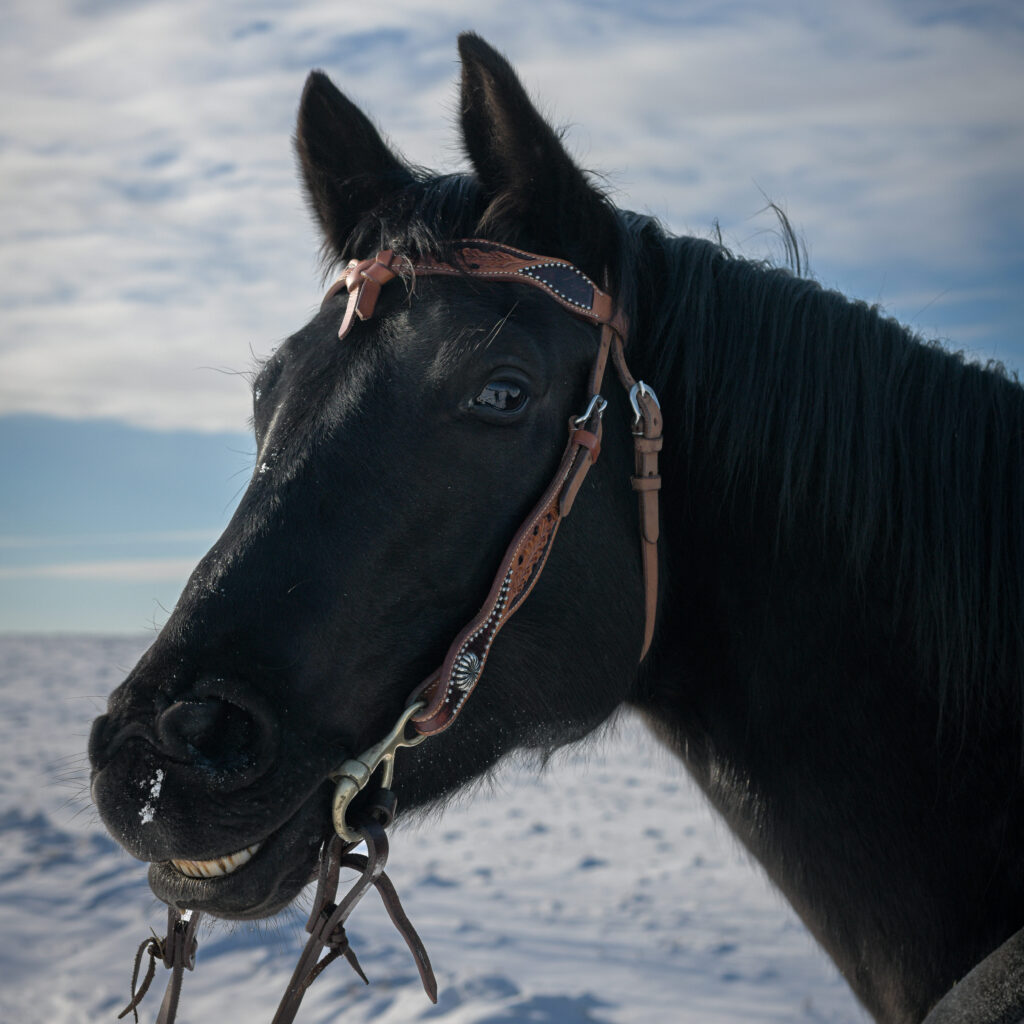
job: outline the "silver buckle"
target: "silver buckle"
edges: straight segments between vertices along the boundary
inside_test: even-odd
[[[607,401],[599,394],[592,395],[592,397],[584,413],[574,418],[573,423],[575,427],[580,428],[584,426],[596,412],[599,421],[607,406]]]
[[[641,379],[630,388],[629,397],[634,414],[634,421],[633,430],[636,434],[644,418],[644,414],[638,400],[638,395],[651,399],[655,407],[660,410],[660,403],[654,390]]]

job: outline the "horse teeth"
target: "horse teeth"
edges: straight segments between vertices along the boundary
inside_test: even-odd
[[[204,878],[224,876],[233,872],[248,862],[261,847],[262,843],[256,843],[240,851],[210,860],[203,861],[179,859],[172,859],[171,863],[175,869],[184,875],[191,878]]]

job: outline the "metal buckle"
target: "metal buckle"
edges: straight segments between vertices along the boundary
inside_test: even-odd
[[[356,758],[348,760],[328,777],[337,782],[332,807],[332,815],[335,831],[347,843],[359,843],[362,839],[360,833],[351,829],[344,818],[349,805],[359,792],[364,789],[377,769],[383,764],[382,788],[389,789],[393,781],[394,769],[394,759],[398,749],[416,746],[427,738],[426,734],[418,734],[410,739],[405,735],[410,719],[426,705],[421,701],[410,705],[405,709],[394,727],[386,737]]]
[[[639,396],[650,398],[656,408],[660,409],[660,403],[656,394],[652,388],[640,379],[630,388],[629,398],[634,414],[633,430],[636,434],[644,418],[644,413],[638,401]]]
[[[573,423],[577,428],[583,427],[596,412],[599,419],[600,419],[607,406],[607,401],[599,394],[592,395],[592,397],[584,413],[574,418]]]

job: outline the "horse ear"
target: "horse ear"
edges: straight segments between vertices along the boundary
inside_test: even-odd
[[[300,103],[295,140],[295,145],[309,203],[323,231],[325,248],[336,257],[344,256],[347,239],[362,217],[412,180],[411,172],[388,147],[367,117],[338,90],[323,72],[313,70],[307,78]]]
[[[593,264],[593,253],[605,253],[603,243],[614,244],[615,225],[610,206],[568,155],[557,134],[535,108],[508,61],[475,33],[464,33],[459,38],[459,50],[462,63],[461,120],[464,144],[490,205],[484,221],[500,220],[507,233],[513,224],[520,224],[533,241],[570,251],[586,242],[592,255],[578,260],[580,265]]]

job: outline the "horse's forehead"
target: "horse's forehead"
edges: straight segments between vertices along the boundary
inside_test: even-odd
[[[433,278],[417,283],[417,293],[388,317],[377,343],[392,347],[391,357],[419,364],[440,378],[462,367],[472,367],[483,361],[497,361],[506,353],[516,353],[533,361],[541,371],[562,359],[571,360],[589,349],[588,327],[527,285]]]
[[[348,422],[356,411],[370,414],[377,402],[400,390],[411,403],[415,398],[415,383],[430,379],[437,363],[447,366],[457,363],[456,353],[465,351],[469,344],[462,335],[474,334],[472,326],[453,327],[442,303],[426,301],[400,302],[397,297],[368,322],[357,321],[345,338],[338,340],[338,328],[344,311],[340,304],[321,312],[288,339],[263,363],[253,383],[254,415],[261,451],[271,445],[295,458],[310,440]]]
[[[412,295],[395,290],[370,321],[358,321],[341,341],[337,336],[342,307],[323,312],[286,342],[264,367],[256,382],[255,392],[267,388],[271,396],[266,408],[257,410],[257,420],[274,428],[266,431],[301,447],[308,427],[322,436],[325,429],[343,429],[355,412],[371,416],[381,401],[411,407],[433,389],[458,382],[466,374],[513,356],[535,370],[539,378],[549,377],[557,366],[591,353],[587,327],[526,286],[443,280],[418,281]]]

